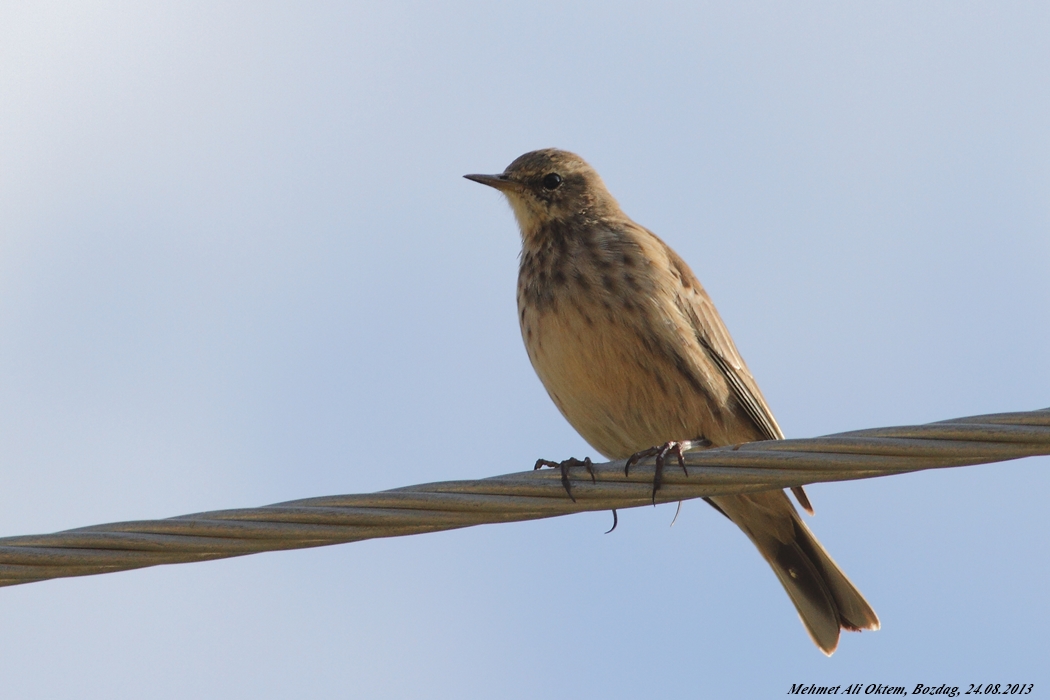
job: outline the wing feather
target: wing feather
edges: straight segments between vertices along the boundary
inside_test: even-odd
[[[783,439],[784,435],[756,382],[745,363],[712,301],[686,263],[668,246],[664,244],[669,260],[681,279],[683,291],[677,301],[681,310],[692,324],[697,340],[714,364],[725,378],[736,401],[763,437],[767,440]],[[801,507],[811,515],[815,512],[802,486],[790,488]]]
[[[754,378],[751,374],[710,298],[686,263],[668,247],[667,253],[672,265],[681,278],[683,292],[677,300],[681,310],[692,323],[697,340],[727,381],[735,399],[766,440],[784,439],[784,436]]]

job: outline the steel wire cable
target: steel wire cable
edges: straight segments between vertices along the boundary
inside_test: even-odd
[[[654,469],[650,459],[625,475],[623,461],[593,465],[593,479],[583,466],[571,469],[573,501],[563,488],[558,470],[529,471],[482,479],[430,483],[368,494],[317,497],[253,508],[213,511],[159,520],[130,521],[86,527],[50,534],[0,538],[0,586],[134,569],[156,565],[212,560],[262,552],[340,544],[372,538],[401,536],[487,524],[531,520],[588,511],[621,509],[652,504]],[[920,425],[861,430],[814,438],[758,442],[686,452],[687,475],[673,462],[667,466],[656,503],[816,483],[869,478],[931,469],[972,465],[1050,454],[1050,408],[1034,411],[976,416]]]

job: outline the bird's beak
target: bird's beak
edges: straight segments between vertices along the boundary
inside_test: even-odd
[[[464,176],[465,178],[494,188],[503,192],[520,189],[520,185],[503,174],[494,175],[478,174],[469,174]]]

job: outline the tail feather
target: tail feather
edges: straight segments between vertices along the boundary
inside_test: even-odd
[[[822,579],[830,591],[835,601],[842,627],[850,631],[877,630],[881,627],[877,615],[862,595],[817,540],[809,529],[796,515],[796,527],[798,531],[797,543],[814,563],[822,575]]]
[[[796,609],[808,633],[821,651],[830,656],[837,648],[840,628],[852,631],[880,628],[878,618],[869,604],[827,553],[802,521],[784,492],[778,490],[711,498],[711,503],[744,531],[773,569]]]

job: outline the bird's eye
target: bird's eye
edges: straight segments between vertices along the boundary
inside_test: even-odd
[[[562,179],[560,175],[556,173],[549,173],[542,180],[543,187],[548,190],[553,190],[559,187],[562,182]]]

